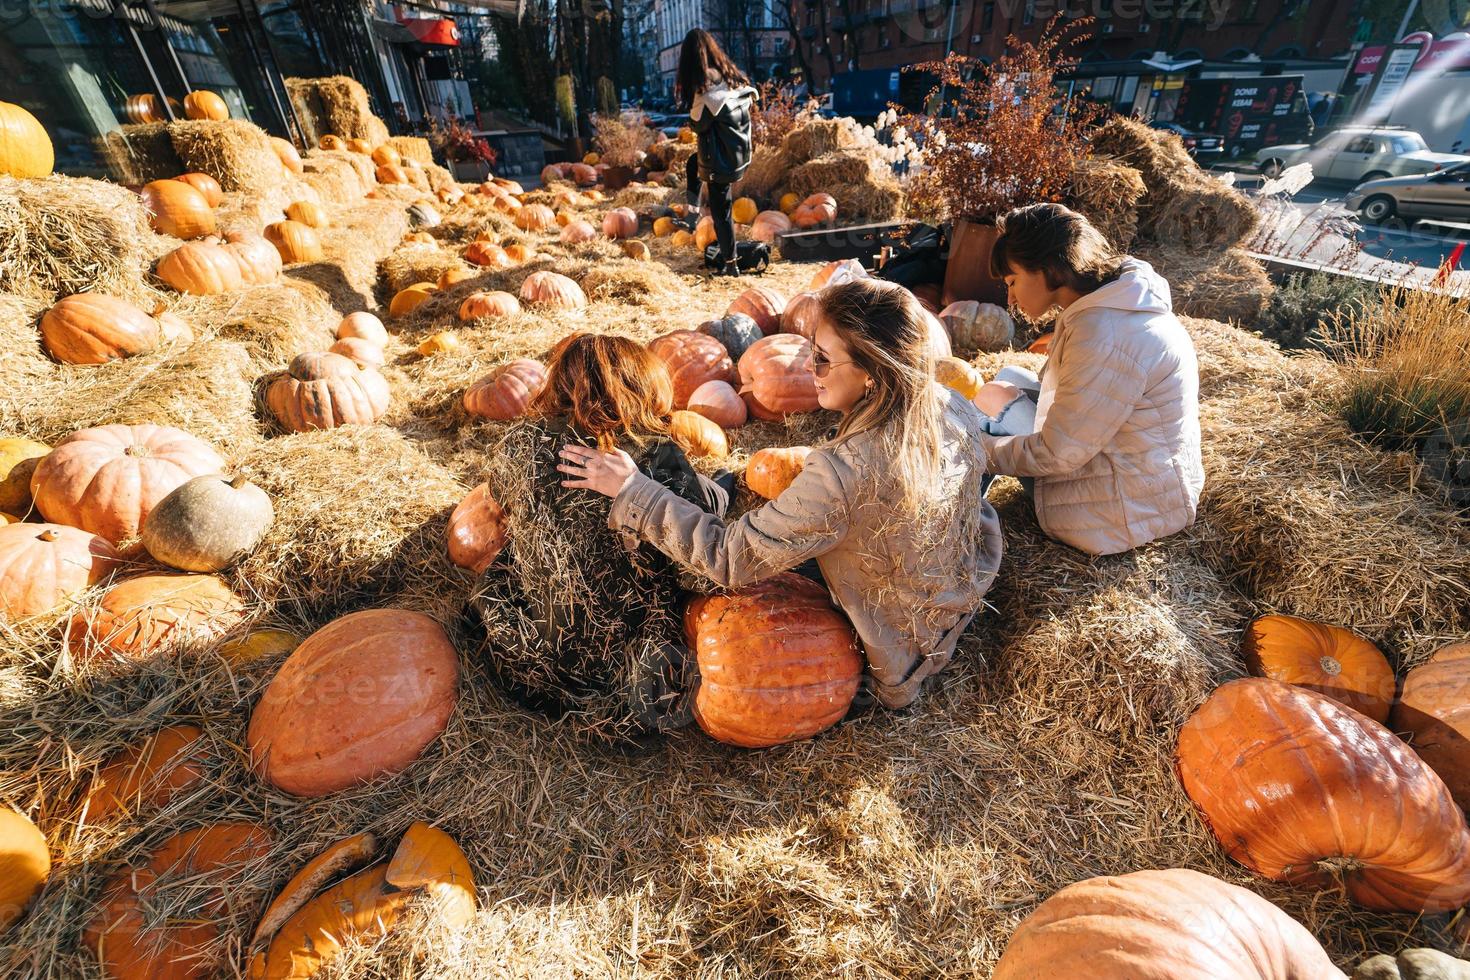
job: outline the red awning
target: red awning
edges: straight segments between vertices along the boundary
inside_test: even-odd
[[[443,46],[459,46],[459,32],[453,19],[411,18],[402,21],[403,26],[411,32],[419,43]]]

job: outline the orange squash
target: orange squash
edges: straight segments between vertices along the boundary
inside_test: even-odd
[[[690,397],[697,388],[709,381],[734,382],[737,377],[734,364],[727,350],[718,340],[701,332],[690,330],[676,330],[655,339],[648,344],[649,350],[659,358],[667,368],[673,385],[674,409],[687,408]]]
[[[578,219],[567,223],[560,234],[558,240],[565,245],[573,245],[582,244],[599,239],[597,230],[588,222],[584,220]]]
[[[702,384],[690,395],[687,406],[688,410],[704,416],[719,426],[726,429],[739,427],[748,420],[748,408],[732,385],[722,380],[711,380]]]
[[[118,980],[203,980],[221,967],[219,938],[224,924],[257,901],[257,887],[252,883],[270,857],[271,843],[268,831],[254,823],[217,823],[174,835],[157,848],[144,864],[122,869],[107,884],[96,912],[83,931],[83,941],[96,952],[105,976]]]
[[[375,178],[379,183],[397,185],[410,184],[411,180],[405,168],[400,165],[385,165],[376,167]]]
[[[539,204],[521,206],[514,214],[514,225],[523,231],[540,232],[548,231],[556,227],[555,214],[549,206]]]
[[[504,291],[483,291],[470,294],[462,303],[457,314],[461,321],[466,321],[483,318],[499,318],[515,315],[521,312],[521,306],[515,295]]]
[[[320,238],[314,228],[299,221],[288,220],[267,225],[264,230],[264,237],[276,247],[283,262],[288,265],[301,263],[322,261],[324,254]]]
[[[637,214],[629,208],[614,208],[605,213],[602,223],[602,233],[611,239],[624,239],[631,238],[638,233],[639,221]]]
[[[201,729],[193,725],[176,725],[164,728],[122,749],[110,757],[89,783],[84,799],[85,820],[92,824],[102,823],[120,813],[133,814],[160,809],[202,782],[205,776],[203,764],[206,747]]]
[[[49,135],[41,124],[29,111],[18,105],[0,101],[0,173],[19,178],[36,178],[48,176],[54,167],[54,148]]]
[[[750,227],[750,235],[752,239],[774,245],[780,235],[793,231],[793,223],[788,216],[778,211],[764,211],[757,215]]]
[[[532,247],[523,243],[514,243],[504,247],[505,254],[512,264],[523,264],[534,258],[537,253]]]
[[[271,902],[262,916],[252,937],[251,944],[257,947],[269,942],[286,922],[327,884],[347,870],[363,865],[372,858],[377,848],[377,839],[372,833],[362,832],[338,841],[309,861],[290,880]]]
[[[385,143],[374,149],[371,154],[372,161],[378,166],[397,166],[402,164],[403,160],[397,149],[389,144]]]
[[[43,834],[28,818],[8,807],[0,807],[0,935],[22,915],[33,896],[40,890],[49,876],[51,864],[48,845]]]
[[[702,253],[711,245],[717,243],[717,236],[712,217],[706,214],[698,220],[695,227],[693,243],[696,249]]]
[[[492,242],[478,240],[469,244],[463,251],[462,255],[465,260],[475,265],[495,269],[507,268],[514,264],[504,249]]]
[[[756,286],[748,289],[733,301],[726,310],[724,315],[728,316],[738,313],[748,316],[756,323],[764,335],[769,336],[782,330],[782,317],[787,302],[784,296],[770,287]]]
[[[523,281],[520,292],[520,301],[527,306],[571,311],[584,309],[587,305],[586,295],[576,282],[564,275],[547,271],[533,272]]]
[[[667,216],[661,216],[654,219],[652,230],[656,237],[667,237],[672,234],[676,229],[672,218]]]
[[[418,282],[398,291],[393,297],[389,305],[389,316],[396,318],[408,315],[430,299],[437,290],[437,284],[429,282]]]
[[[325,151],[341,151],[346,149],[345,143],[341,137],[333,134],[327,134],[320,137],[318,144],[319,148]]]
[[[337,339],[359,338],[383,347],[389,342],[389,336],[381,320],[374,314],[364,311],[358,311],[347,315],[339,324],[335,333]]]
[[[350,337],[336,341],[328,348],[328,352],[341,355],[348,358],[360,366],[375,369],[381,368],[385,361],[383,347],[369,340],[359,337]]]
[[[231,117],[228,106],[218,94],[207,90],[196,90],[186,95],[183,102],[185,113],[190,120],[222,121]]]
[[[302,354],[293,359],[287,374],[272,382],[266,392],[266,406],[286,431],[301,432],[316,429],[327,429],[350,424],[371,424],[386,412],[390,402],[388,383],[376,369],[362,366],[339,354],[324,352]]]
[[[146,660],[175,644],[200,642],[221,637],[241,623],[245,606],[221,579],[209,575],[148,573],[128,578],[111,586],[101,597],[95,609],[83,609],[74,614],[68,626],[67,641],[73,656],[80,660],[111,657],[121,660]]]
[[[349,942],[380,937],[392,929],[408,903],[426,895],[440,920],[454,928],[463,928],[472,920],[476,905],[473,871],[458,844],[443,832],[418,821],[409,827],[390,859],[373,864],[302,902],[275,930],[257,932],[257,943],[270,936],[269,946],[251,960],[246,974],[253,980],[307,980],[334,961]],[[329,880],[314,860],[293,879],[282,894],[295,903],[317,882]],[[344,842],[327,851],[341,868],[360,861],[364,844]]]
[[[758,215],[759,209],[755,201],[748,197],[742,197],[735,200],[732,205],[732,218],[735,223],[746,225],[751,224]]]
[[[276,281],[284,267],[279,251],[261,235],[241,232],[232,232],[226,236],[224,248],[232,254],[239,266],[243,284],[268,284]]]
[[[781,195],[778,203],[779,211],[788,216],[801,202],[801,197],[797,194],[793,192],[788,192]]]
[[[1458,908],[1470,900],[1470,834],[1465,818],[1439,777],[1385,728],[1361,714],[1311,690],[1266,678],[1244,678],[1220,686],[1183,726],[1175,755],[1182,785],[1230,856],[1265,878],[1325,889],[1340,879],[1349,897],[1369,909],[1436,912]]]
[[[31,479],[38,462],[52,450],[44,443],[22,438],[0,438],[0,511],[17,515],[26,515],[32,507]]]
[[[179,175],[173,179],[182,181],[193,187],[203,195],[209,207],[214,208],[219,206],[223,199],[223,191],[218,181],[210,175],[198,172],[190,172]]]
[[[1381,723],[1387,722],[1396,689],[1395,675],[1383,654],[1369,641],[1346,629],[1286,615],[1267,615],[1255,619],[1246,629],[1242,642],[1244,658],[1250,673],[1305,687],[1352,707]]]
[[[699,413],[684,410],[672,413],[670,424],[670,436],[673,442],[688,455],[722,458],[729,454],[728,442],[723,430],[719,425]]]
[[[239,289],[245,284],[245,275],[236,253],[226,246],[206,241],[185,242],[159,259],[156,269],[157,276],[176,291],[191,295],[214,295]]]
[[[1065,887],[1039,906],[1016,928],[993,974],[993,980],[1035,980],[1039,978],[1087,978],[1091,980],[1250,978],[1265,980],[1347,980],[1309,932],[1287,914],[1255,893],[1191,869],[1144,870],[1116,877],[1096,877]]]
[[[214,234],[216,230],[216,220],[205,196],[188,183],[172,179],[154,181],[144,186],[141,192],[142,202],[150,217],[150,223],[155,231],[181,239],[192,239]]]
[[[447,548],[450,559],[454,564],[482,575],[503,549],[509,536],[505,512],[491,494],[488,483],[482,483],[475,487],[455,508],[451,514],[447,529]]]
[[[49,353],[59,361],[70,364],[98,364],[151,351],[161,341],[161,333],[157,320],[125,300],[97,293],[77,293],[63,299],[52,306],[41,319],[40,327],[43,343]]]
[[[790,447],[773,447],[759,450],[750,457],[745,472],[745,481],[752,491],[765,499],[773,500],[780,496],[803,470],[806,459],[812,450],[805,446]]]
[[[398,609],[378,609],[351,613],[328,624],[303,641],[280,668],[253,711],[246,735],[253,768],[262,779],[284,792],[307,797],[324,795],[406,768],[442,733],[457,702],[458,656],[441,626],[427,615]]]
[[[452,266],[442,271],[436,283],[437,289],[441,291],[448,289],[459,283],[469,281],[477,277],[480,273],[462,266]]]
[[[816,292],[809,291],[798,294],[790,299],[784,308],[781,317],[780,332],[795,334],[809,340],[814,339],[815,330],[823,315],[821,301]]]
[[[327,228],[330,224],[330,219],[324,207],[316,202],[302,200],[294,202],[287,207],[285,214],[288,219],[304,224],[315,229]]]
[[[146,424],[110,425],[80,430],[67,437],[35,467],[30,488],[36,505],[46,520],[86,530],[116,544],[135,538],[150,510],[173,490],[194,477],[225,471],[225,462],[209,445],[177,428]]]
[[[796,335],[777,333],[763,338],[751,347],[741,358],[738,364],[740,391],[753,417],[764,420],[779,420],[790,414],[815,410],[820,407],[810,363],[811,346],[807,340]]]
[[[427,337],[417,345],[416,350],[419,355],[427,357],[456,350],[460,347],[460,341],[457,335],[449,331],[439,331]]]
[[[642,241],[634,239],[630,239],[620,242],[620,246],[625,256],[631,260],[646,262],[652,260],[651,252],[647,244]]]
[[[346,141],[345,148],[350,152],[366,155],[370,154],[373,148],[371,144],[367,139],[359,137],[349,137]]]
[[[0,526],[0,621],[17,621],[52,612],[104,579],[115,568],[121,557],[110,542],[89,532],[57,524],[13,523]]]
[[[547,373],[542,363],[529,359],[515,359],[496,368],[483,378],[471,385],[463,397],[464,409],[471,415],[501,421],[509,420],[523,415],[531,401],[547,383]]]
[[[1470,806],[1470,700],[1465,695],[1470,689],[1470,641],[1448,645],[1438,650],[1424,663],[1410,670],[1404,680],[1402,694],[1393,707],[1390,727],[1408,738],[1413,749],[1441,778],[1458,804],[1464,809]]]
[[[276,136],[268,137],[274,151],[282,164],[289,171],[300,175],[304,170],[304,165],[299,153],[294,144],[287,140]]]
[[[700,604],[693,621],[685,620],[695,642],[701,680],[694,706],[695,719],[706,733],[721,742],[749,748],[772,746],[813,736],[844,717],[857,690],[864,666],[855,635],[846,618],[830,605],[826,591],[810,580],[789,571],[728,595],[710,597]]]

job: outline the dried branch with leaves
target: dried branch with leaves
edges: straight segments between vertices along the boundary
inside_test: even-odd
[[[652,129],[642,124],[641,119],[630,114],[604,114],[596,115],[593,121],[594,141],[603,162],[611,166],[624,167],[637,167],[641,161],[642,156],[653,143],[656,135]]]
[[[766,146],[774,149],[779,147],[785,136],[798,125],[815,116],[818,101],[809,98],[804,104],[799,104],[796,95],[775,80],[769,80],[761,84],[759,97],[752,110],[752,141],[754,146]]]

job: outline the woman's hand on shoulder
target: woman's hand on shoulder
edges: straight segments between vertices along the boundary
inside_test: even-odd
[[[560,455],[562,461],[556,468],[572,478],[561,482],[562,487],[590,489],[610,498],[616,498],[637,472],[637,467],[632,457],[622,450],[604,452],[594,447],[571,444],[562,447]]]

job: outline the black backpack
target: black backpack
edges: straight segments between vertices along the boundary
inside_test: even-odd
[[[770,246],[764,242],[752,241],[741,241],[736,243],[736,266],[743,273],[763,273],[768,266],[770,261]],[[711,269],[721,268],[720,248],[717,242],[706,247],[703,257],[703,267]]]

